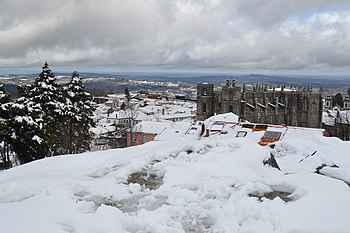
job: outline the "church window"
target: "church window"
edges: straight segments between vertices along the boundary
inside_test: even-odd
[[[222,105],[220,101],[217,106],[217,112],[220,113],[221,111]]]
[[[316,113],[317,111],[316,104],[314,101],[311,105],[311,113]]]
[[[203,88],[203,94],[204,96],[208,95],[208,92],[207,88]]]
[[[206,113],[206,107],[207,109],[206,103],[203,103],[203,113]]]
[[[233,92],[231,90],[229,93],[229,99],[232,100],[233,98]]]

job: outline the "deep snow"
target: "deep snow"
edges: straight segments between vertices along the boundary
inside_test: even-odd
[[[0,216],[2,233],[22,233],[26,232],[45,233],[71,233],[162,232],[281,232],[298,233],[313,232],[346,233],[350,232],[350,188],[345,182],[350,182],[350,143],[319,135],[307,134],[276,143],[274,149],[259,146],[256,141],[249,138],[236,138],[229,133],[225,135],[214,135],[200,140],[190,134],[167,141],[156,141],[129,148],[87,153],[79,155],[68,155],[45,159],[11,169],[0,173]],[[274,191],[288,192],[291,200],[286,202],[278,197],[271,200],[263,195]],[[274,155],[281,170],[262,164],[270,156],[270,152]]]

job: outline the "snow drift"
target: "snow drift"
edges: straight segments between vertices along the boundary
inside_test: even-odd
[[[70,233],[161,232],[291,232],[350,232],[350,190],[348,182],[350,181],[350,144],[334,138],[327,138],[317,135],[308,135],[276,143],[274,149],[259,146],[256,142],[248,138],[236,138],[228,134],[214,136],[200,140],[186,135],[170,141],[157,141],[130,148],[48,158],[8,170],[0,173],[0,216],[2,223],[1,232],[8,233],[39,232],[46,233]],[[273,154],[281,170],[265,165],[264,162]]]

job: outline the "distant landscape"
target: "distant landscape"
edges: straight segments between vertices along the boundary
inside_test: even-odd
[[[315,75],[264,75],[258,74],[238,75],[216,74],[189,74],[163,73],[115,74],[87,73],[79,73],[84,78],[86,89],[95,95],[103,95],[111,93],[122,93],[126,86],[132,91],[154,91],[158,92],[169,91],[175,91],[187,95],[191,95],[191,89],[194,90],[196,84],[205,82],[212,83],[217,87],[222,86],[227,79],[235,79],[238,85],[247,84],[258,84],[295,86],[310,86],[317,89],[322,86],[325,94],[331,94],[338,93],[345,94],[348,87],[350,87],[350,76],[336,75],[323,75],[319,76]],[[31,83],[39,74],[9,74],[7,75],[0,75],[0,83],[3,83],[6,90],[13,96],[17,96],[17,85],[26,85]],[[57,73],[56,75],[58,82],[63,83],[67,82],[70,73]]]

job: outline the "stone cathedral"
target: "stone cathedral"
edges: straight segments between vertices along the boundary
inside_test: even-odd
[[[218,90],[214,89],[214,85],[206,83],[197,84],[197,120],[204,120],[213,115],[231,112],[239,116],[241,120],[247,120],[254,123],[258,123],[273,124],[295,126],[317,128],[321,128],[322,124],[322,115],[323,103],[321,93],[314,93],[310,87],[306,88],[287,88],[283,86],[278,88],[267,88],[267,86],[256,86],[252,88],[246,88],[246,86],[240,87],[236,85],[234,80],[227,80],[225,86]]]

